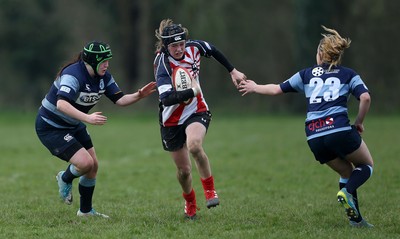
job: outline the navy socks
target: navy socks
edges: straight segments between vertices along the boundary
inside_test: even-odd
[[[75,168],[71,163],[67,168],[66,170],[62,176],[62,180],[66,183],[72,183],[72,181],[76,178],[80,176],[76,169]]]
[[[353,171],[348,181],[345,186],[347,190],[350,194],[353,194],[354,191],[367,181],[370,177],[372,173],[372,167],[368,165],[358,165]]]
[[[346,188],[348,193],[352,194],[354,200],[355,206],[359,213],[359,218],[355,221],[359,223],[362,219],[361,213],[359,208],[357,192],[356,190],[369,179],[373,171],[371,166],[367,165],[358,165],[353,171],[349,179],[345,179],[341,178],[339,184],[339,188],[341,189],[345,187]]]

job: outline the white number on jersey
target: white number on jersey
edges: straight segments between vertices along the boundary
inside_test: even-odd
[[[309,102],[310,104],[321,103],[322,101],[322,97],[319,97],[319,95],[323,87],[323,86],[327,86],[328,90],[324,92],[323,93],[323,97],[324,101],[332,101],[338,98],[339,96],[339,91],[341,84],[339,79],[335,77],[330,77],[325,80],[325,83],[322,78],[317,77],[313,77],[310,81],[309,86],[312,88],[314,88],[310,97]]]

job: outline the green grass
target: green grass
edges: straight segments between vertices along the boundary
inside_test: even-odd
[[[66,163],[50,155],[40,143],[34,131],[34,114],[13,114],[0,116],[1,143],[0,148],[0,238],[219,238],[398,238],[400,234],[399,219],[400,178],[399,147],[400,137],[398,133],[399,117],[367,117],[364,137],[375,159],[375,170],[372,178],[359,189],[361,212],[376,227],[370,230],[354,229],[349,227],[343,210],[336,201],[338,176],[326,166],[322,166],[314,160],[305,140],[302,117],[276,117],[268,116],[228,117],[216,112],[204,145],[211,162],[217,190],[221,200],[221,206],[210,210],[206,208],[198,174],[194,167],[193,180],[200,208],[197,221],[184,221],[183,216],[183,201],[180,187],[175,176],[175,167],[167,152],[162,151],[156,114],[146,117],[135,115],[108,115],[110,121],[104,126],[89,126],[100,162],[100,166],[94,198],[94,207],[99,211],[111,216],[110,221],[99,218],[78,218],[75,213],[80,205],[76,181],[73,190],[76,199],[71,207],[59,201],[55,176],[58,171],[67,167]]]

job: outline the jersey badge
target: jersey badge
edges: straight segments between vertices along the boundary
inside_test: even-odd
[[[316,68],[312,69],[312,75],[315,76],[320,76],[324,73],[324,69],[321,67],[314,67]]]

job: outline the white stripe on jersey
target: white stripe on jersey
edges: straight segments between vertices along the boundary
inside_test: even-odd
[[[162,85],[157,88],[159,93],[161,94],[165,92],[167,92],[171,90],[172,90],[172,85],[171,85],[166,84]]]
[[[185,106],[181,116],[180,117],[177,123],[177,125],[180,125],[184,123],[192,114],[196,112],[197,108],[197,98],[193,98],[192,102],[188,105]],[[174,115],[174,111],[179,107],[179,104],[178,104],[167,107],[165,107],[162,113],[163,120],[163,124],[165,123],[167,119]]]
[[[211,50],[211,47],[208,42],[204,42],[208,49]]]

